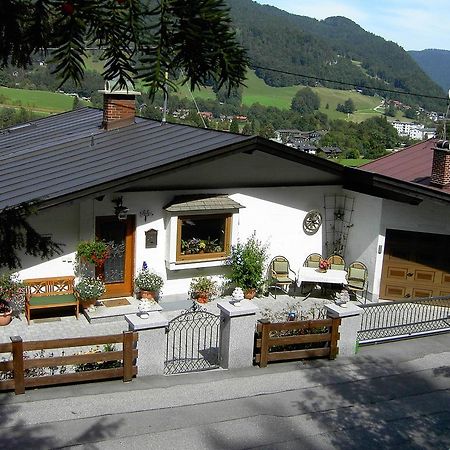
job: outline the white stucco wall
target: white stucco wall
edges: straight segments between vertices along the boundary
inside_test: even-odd
[[[350,192],[355,198],[355,209],[352,229],[350,231],[346,257],[348,263],[357,260],[364,262],[368,266],[369,276],[369,291],[371,299],[376,301],[379,297],[383,261],[386,230],[391,229],[438,234],[450,234],[450,207],[437,202],[425,201],[416,206]]]
[[[19,275],[22,279],[33,278],[73,275],[73,265],[76,246],[79,240],[80,216],[80,206],[76,204],[69,204],[71,205],[62,206],[43,211],[29,219],[30,224],[39,232],[43,234],[47,234],[56,242],[62,244],[62,254],[47,261],[24,254],[21,256],[22,270],[19,271]]]
[[[350,228],[348,236],[347,249],[345,257],[347,265],[355,261],[363,262],[367,266],[369,275],[369,292],[373,294],[377,289],[377,284],[374,280],[374,275],[378,269],[378,245],[380,245],[380,226],[382,211],[383,200],[379,198],[353,192],[345,191],[346,195],[355,198],[354,209],[352,220],[352,227]]]
[[[339,187],[332,186],[328,188],[318,187],[272,188],[260,188],[232,190],[226,191],[231,198],[244,206],[238,213],[233,215],[233,224],[232,243],[235,244],[239,238],[242,242],[255,231],[257,238],[268,245],[270,258],[277,255],[285,255],[289,260],[295,273],[310,253],[317,252],[322,253],[324,236],[321,229],[315,235],[309,236],[303,232],[302,223],[306,212],[312,209],[323,210],[323,197],[325,192],[332,194],[340,191]],[[124,204],[130,208],[130,214],[136,214],[136,235],[135,270],[138,271],[145,260],[147,265],[165,278],[164,295],[187,293],[191,278],[203,275],[220,275],[225,270],[222,264],[178,264],[175,270],[169,270],[167,261],[174,250],[173,246],[176,229],[169,226],[171,216],[163,210],[163,206],[169,203],[175,196],[199,193],[198,191],[166,191],[162,192],[132,193],[124,195]],[[156,248],[145,248],[145,232],[150,229],[158,229],[158,244]],[[141,209],[148,209],[153,213],[146,220],[138,214]],[[102,211],[96,207],[96,214],[111,214],[111,211]],[[217,191],[209,189],[208,193],[223,193],[223,190]],[[110,208],[110,201],[104,204]],[[207,267],[197,267],[202,265]]]
[[[424,202],[417,207],[348,191],[342,191],[339,186],[254,188],[220,190],[208,189],[208,193],[225,193],[244,206],[233,218],[232,244],[245,239],[255,232],[258,239],[268,244],[270,258],[279,255],[285,255],[296,273],[310,252],[326,253],[324,225],[315,235],[305,235],[302,226],[303,220],[308,210],[317,209],[324,213],[324,195],[343,194],[355,198],[352,226],[349,232],[346,255],[346,263],[358,260],[364,262],[369,269],[369,291],[374,301],[378,298],[381,276],[386,229],[396,229],[434,233],[450,234],[450,208],[439,203]],[[221,264],[209,264],[176,265],[176,270],[169,270],[167,266],[177,229],[170,227],[170,215],[162,209],[176,196],[200,193],[200,191],[171,191],[121,193],[124,204],[136,218],[134,265],[135,274],[141,267],[144,261],[165,279],[164,295],[187,293],[191,278],[203,275],[221,275],[225,269]],[[46,277],[73,274],[73,264],[75,247],[80,240],[94,238],[95,217],[114,214],[114,206],[110,200],[118,195],[105,195],[103,201],[89,200],[44,211],[30,221],[40,233],[51,233],[54,240],[64,244],[63,254],[47,262],[27,256],[22,257],[23,269],[19,272],[22,278]],[[158,233],[158,242],[156,248],[145,248],[145,232],[154,228]],[[139,213],[143,210],[150,210],[147,220]]]

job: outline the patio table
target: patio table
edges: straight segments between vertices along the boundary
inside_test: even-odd
[[[346,278],[347,272],[343,270],[329,269],[325,272],[318,271],[320,269],[309,267],[301,267],[298,272],[297,279],[297,285],[301,287],[302,282],[311,283],[315,283],[320,284],[322,288],[327,285],[347,285],[347,280]]]

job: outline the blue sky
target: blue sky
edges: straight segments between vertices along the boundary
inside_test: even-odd
[[[394,41],[406,50],[421,50],[431,48],[450,50],[450,0],[318,0],[314,1],[306,0],[256,0],[262,4],[269,4],[294,14],[322,19],[332,16],[344,16],[354,21],[366,30],[382,37],[387,40]]]

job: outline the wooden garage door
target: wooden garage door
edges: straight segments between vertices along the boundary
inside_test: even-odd
[[[418,233],[395,230],[387,230],[380,295],[382,299],[396,300],[398,299],[437,296],[450,295],[450,236],[424,233]]]

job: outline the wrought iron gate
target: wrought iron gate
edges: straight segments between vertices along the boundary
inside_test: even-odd
[[[443,332],[450,332],[450,296],[436,297],[411,299],[388,302],[382,302],[373,304],[361,305],[363,309],[361,329],[358,333],[358,342],[361,344],[369,344],[389,340],[398,339]]]
[[[214,369],[219,367],[219,339],[220,321],[219,316],[209,312],[201,310],[188,310],[170,321],[166,329],[167,340],[166,341],[166,351],[164,372],[166,375],[199,371]]]

